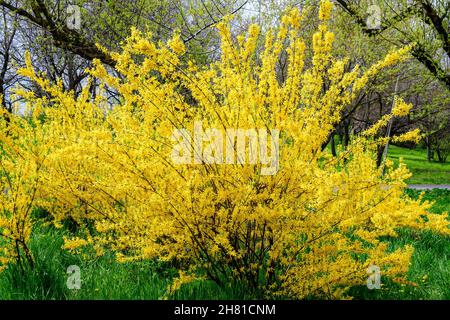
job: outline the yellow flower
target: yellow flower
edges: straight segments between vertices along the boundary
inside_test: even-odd
[[[395,99],[394,106],[392,110],[392,113],[393,115],[398,117],[405,116],[408,114],[412,107],[412,104],[408,104],[406,103],[401,99],[396,97]]]
[[[327,0],[322,0],[320,4],[319,14],[319,18],[323,21],[326,21],[330,19],[332,8],[333,10],[333,5],[331,1]]]
[[[184,54],[186,49],[184,43],[181,39],[180,34],[179,35],[178,33],[174,35],[173,38],[168,41],[168,45],[172,50],[175,53],[179,55]]]

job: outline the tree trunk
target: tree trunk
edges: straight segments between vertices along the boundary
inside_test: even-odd
[[[430,161],[431,161],[432,157],[431,148],[429,140],[429,139],[428,135],[425,140],[426,144],[427,154],[427,160]]]
[[[378,146],[377,149],[377,157],[376,162],[378,168],[381,164],[383,160],[384,148],[384,146]]]
[[[443,154],[442,156],[441,151],[439,144],[436,147],[436,152],[438,157],[438,161],[442,163],[444,163],[445,162],[443,158]]]
[[[344,129],[343,144],[345,149],[346,149],[349,143],[350,138],[349,137],[349,128],[350,124],[348,123],[344,123]]]
[[[335,157],[337,156],[335,142],[335,133],[334,131],[331,135],[331,151],[333,156]]]
[[[388,139],[385,146],[381,156],[380,162],[378,165],[378,160],[377,158],[377,163],[378,167],[382,163],[384,162],[387,157],[387,155],[389,147],[389,139]],[[392,102],[391,111],[393,110],[395,101],[395,95],[397,95],[400,76],[400,73],[397,77],[395,87],[394,94],[394,98]],[[393,118],[391,118],[387,126],[386,137],[390,138],[391,134],[391,130],[393,121]],[[385,172],[385,166],[383,166],[382,176]]]

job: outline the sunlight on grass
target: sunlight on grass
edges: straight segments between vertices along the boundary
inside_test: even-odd
[[[391,145],[389,149],[388,157],[398,166],[399,158],[403,158],[403,161],[414,175],[406,181],[411,184],[450,184],[450,163],[445,163],[443,164],[435,161],[427,162],[426,150],[418,148],[414,149],[403,148]]]

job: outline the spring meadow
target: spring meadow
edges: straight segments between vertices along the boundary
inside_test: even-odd
[[[150,0],[128,1],[0,0],[0,253],[0,300],[237,300],[241,301],[316,300],[450,300],[450,73],[450,2],[437,0],[321,1]],[[234,314],[275,313],[275,307],[255,305],[246,308],[229,307]],[[203,310],[181,306],[174,314],[202,315]]]

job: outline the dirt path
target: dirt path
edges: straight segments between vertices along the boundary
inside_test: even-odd
[[[407,186],[409,187],[407,188],[414,189],[422,190],[441,189],[445,189],[450,190],[450,184],[443,184],[439,185],[431,184],[412,184]]]

